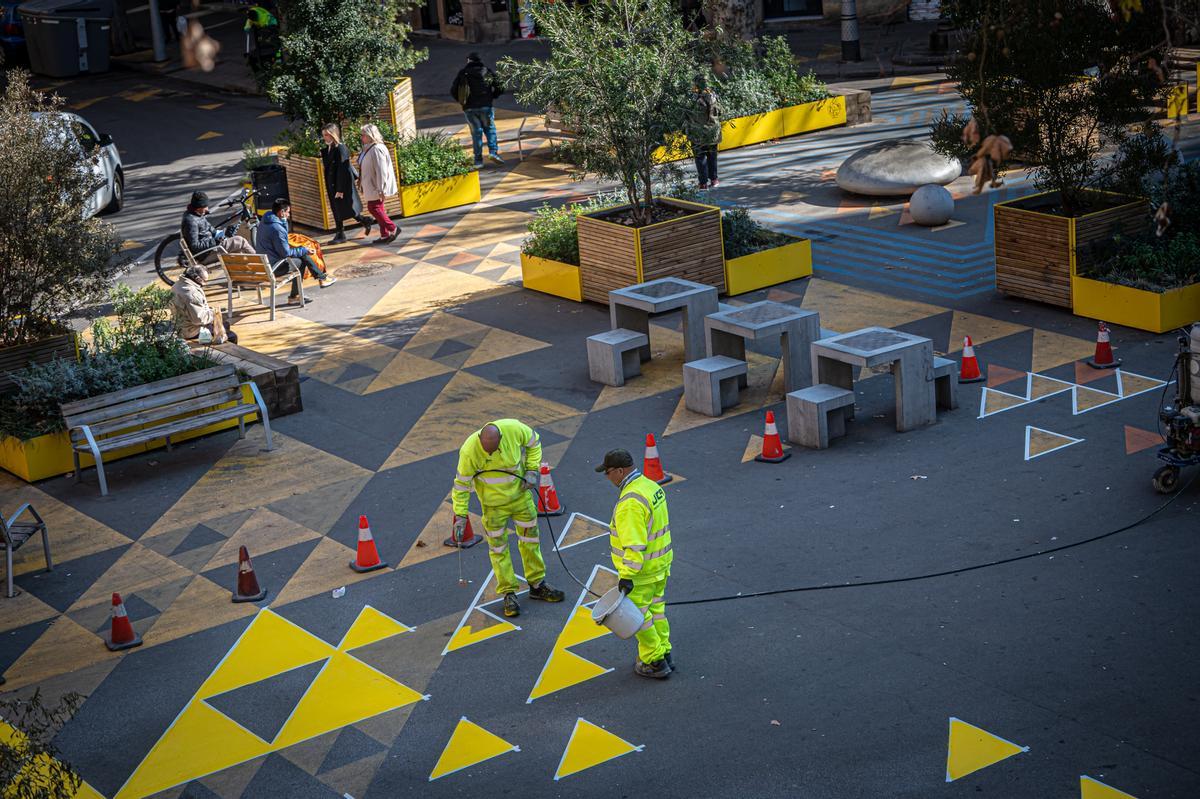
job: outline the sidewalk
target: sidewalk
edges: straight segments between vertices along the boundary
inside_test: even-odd
[[[938,70],[941,58],[928,53],[928,37],[936,24],[932,22],[904,22],[893,25],[865,24],[860,26],[862,62],[842,62],[838,23],[823,22],[785,34],[802,68],[810,69],[827,82],[924,74]],[[114,58],[114,64],[121,67],[169,77],[211,89],[247,94],[261,94],[250,69],[243,59],[244,41],[240,11],[227,4],[205,4],[197,17],[206,30],[221,46],[215,69],[208,73],[185,68],[180,61],[178,42],[167,43],[167,62],[155,63],[150,49]],[[447,93],[450,81],[470,52],[477,52],[490,65],[507,55],[521,61],[549,57],[549,44],[543,40],[519,40],[490,44],[467,44],[416,33],[412,37],[414,45],[429,49],[429,58],[412,70],[415,96],[439,97]]]

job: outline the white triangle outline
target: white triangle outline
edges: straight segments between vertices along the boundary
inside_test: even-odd
[[[1030,425],[1026,425],[1025,430],[1025,436],[1024,459],[1026,462],[1084,441],[1085,439],[1070,436]],[[1063,439],[1068,439],[1067,443],[1064,443],[1035,455],[1030,455],[1030,433],[1034,430]]]
[[[1027,753],[1031,750],[1029,746],[1022,746],[971,723],[955,717],[949,717],[948,727],[949,731],[953,729],[953,722],[957,722],[1017,748],[1021,751],[1007,757],[1014,756],[1019,753]],[[954,781],[949,772],[949,766],[947,763],[946,778],[947,783]],[[947,753],[949,758],[949,747]]]
[[[599,572],[603,571],[613,575],[619,577],[618,573],[612,569],[598,564],[594,565],[591,573],[586,581],[587,589],[582,589],[578,597],[567,615],[567,619],[562,628],[556,636],[546,660],[538,675],[527,699],[525,704],[531,704],[536,698],[532,695],[537,689],[541,682],[557,648],[558,639],[566,629],[567,625],[571,624],[578,609],[594,603],[595,599],[591,602],[585,602],[591,586],[595,580]],[[608,667],[602,674],[610,673],[614,671],[613,667]],[[573,652],[571,654],[584,660],[589,660]],[[587,661],[599,666],[592,661]],[[543,696],[548,696],[551,694],[546,694]]]
[[[588,721],[582,717],[578,717],[572,729],[571,734],[566,745],[555,772],[554,781],[560,780],[559,772],[560,772],[567,753],[569,750],[571,741],[573,740],[581,722],[585,722],[608,732],[601,726]],[[604,762],[608,762],[622,756],[635,752],[641,752],[645,750],[645,745],[634,745],[614,733],[608,733],[614,736],[633,747],[630,751],[601,762],[594,765],[599,765]]]

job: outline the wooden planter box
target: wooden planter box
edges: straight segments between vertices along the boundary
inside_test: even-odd
[[[480,202],[481,192],[478,171],[474,170],[465,174],[443,179],[410,185],[401,185],[399,197],[402,216],[409,217],[440,210]]]
[[[726,289],[720,211],[717,207],[668,198],[658,198],[658,202],[692,212],[685,216],[640,228],[634,228],[596,218],[628,206],[604,209],[578,217],[581,283],[583,299],[607,304],[609,291],[660,278],[676,277],[716,287],[722,294]]]
[[[794,242],[782,246],[761,251],[725,261],[726,292],[729,296],[740,294],[812,275],[811,242],[806,239],[790,237]]]
[[[579,266],[563,262],[533,256],[521,252],[522,281],[525,288],[580,302],[583,298],[580,270]]]
[[[846,95],[836,95],[817,101],[773,110],[763,114],[735,118],[722,123],[722,140],[718,147],[720,152],[821,129],[847,124]],[[684,136],[672,137],[671,143],[656,150],[654,156],[656,162],[663,163],[692,157],[691,146]],[[868,120],[870,114],[868,101],[866,114]]]
[[[27,367],[32,363],[41,364],[60,358],[78,360],[79,355],[76,334],[71,332],[45,338],[35,342],[0,348],[0,394],[15,388],[15,384],[9,376],[9,372],[18,371]]]
[[[994,246],[997,290],[1009,295],[1072,308],[1072,278],[1079,268],[1090,265],[1091,245],[1119,234],[1131,234],[1143,229],[1147,223],[1146,200],[1130,198],[1127,203],[1075,218],[1064,217],[1036,210],[1053,191],[994,204]]]
[[[69,435],[65,430],[24,441],[13,437],[0,437],[0,467],[28,482],[32,482],[73,472],[74,466]],[[166,443],[163,438],[149,442],[104,453],[105,464],[118,459],[164,447]],[[172,436],[172,445],[218,431],[237,427],[238,419],[231,419],[196,430]],[[89,468],[95,465],[92,456],[86,453],[80,453],[82,468]],[[253,403],[254,399],[248,388],[242,386],[243,402]],[[180,417],[202,413],[209,409],[202,409]],[[258,420],[256,415],[246,417],[247,422]],[[218,407],[230,407],[235,403],[227,403]]]
[[[323,231],[333,230],[337,226],[327,194],[322,162],[319,157],[300,156],[281,154],[278,162],[284,166],[287,177],[292,220],[297,224]],[[389,216],[397,218],[403,216],[400,194],[387,199],[385,206]],[[395,146],[389,143],[388,147],[395,165]],[[359,195],[365,214],[368,202]]]
[[[1078,315],[1156,333],[1162,333],[1200,321],[1200,283],[1160,293],[1100,281],[1074,275],[1072,279],[1073,312]]]
[[[403,77],[398,80],[383,105],[377,113],[376,118],[391,125],[402,139],[416,135],[416,125],[411,78]]]

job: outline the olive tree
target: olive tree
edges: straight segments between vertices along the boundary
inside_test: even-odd
[[[587,4],[532,0],[532,12],[542,36],[551,42],[550,58],[523,64],[507,57],[500,62],[501,77],[514,87],[517,99],[536,108],[555,108],[575,137],[563,146],[578,176],[589,174],[620,182],[631,203],[634,221],[642,225],[651,220],[655,166],[654,152],[671,132],[686,131],[691,120],[691,82],[698,68],[694,57],[696,38],[686,30],[671,0],[596,0]]]
[[[0,152],[5,152],[5,166],[0,175],[0,346],[29,342],[62,331],[64,318],[100,300],[121,270],[120,241],[113,227],[97,217],[83,219],[84,209],[97,188],[92,153],[83,152],[66,118],[61,115],[61,99],[39,93],[30,86],[28,72],[11,70],[0,108]]]

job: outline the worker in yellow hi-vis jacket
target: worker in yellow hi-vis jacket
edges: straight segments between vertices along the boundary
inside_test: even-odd
[[[617,449],[607,453],[602,463],[595,470],[603,473],[620,492],[610,524],[610,547],[612,560],[618,572],[618,588],[644,613],[644,621],[637,635],[639,657],[634,669],[638,675],[653,678],[667,678],[674,668],[671,652],[670,629],[665,613],[665,592],[673,556],[668,511],[663,488],[637,470],[629,451]]]
[[[542,450],[539,437],[530,427],[515,419],[501,419],[486,425],[469,436],[460,448],[458,466],[453,488],[454,534],[456,540],[461,540],[467,520],[470,492],[473,488],[481,503],[484,532],[490,551],[489,555],[497,580],[498,591],[503,597],[503,612],[506,617],[515,617],[521,612],[515,596],[518,586],[508,544],[508,524],[511,519],[516,528],[519,550],[531,598],[549,602],[563,602],[564,593],[548,585],[544,579],[546,570],[540,547],[536,505],[532,493],[537,491]]]

